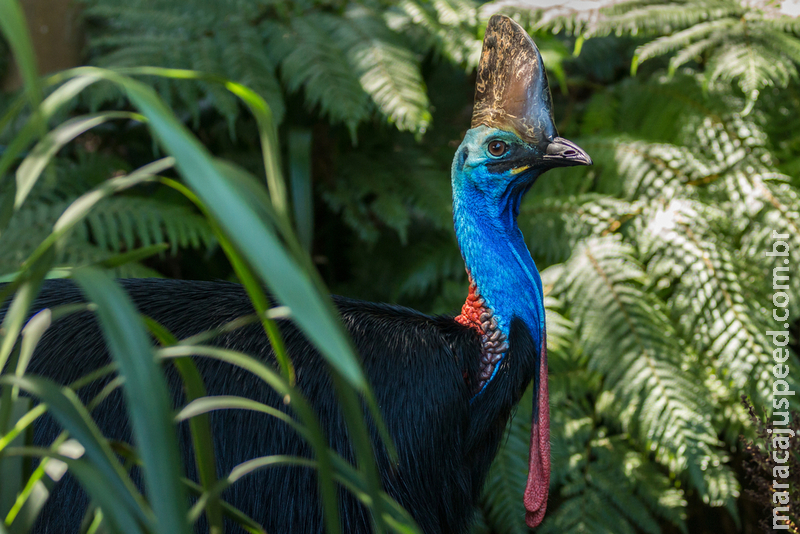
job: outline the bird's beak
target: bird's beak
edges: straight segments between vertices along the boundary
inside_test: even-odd
[[[593,163],[591,158],[585,151],[569,140],[560,137],[556,137],[547,145],[545,154],[542,156],[542,160],[549,165],[554,167],[563,166],[592,165]]]

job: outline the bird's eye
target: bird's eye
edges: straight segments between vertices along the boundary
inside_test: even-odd
[[[498,140],[494,140],[489,142],[488,147],[489,153],[493,156],[498,157],[503,155],[507,152],[508,148],[507,144],[505,142]]]

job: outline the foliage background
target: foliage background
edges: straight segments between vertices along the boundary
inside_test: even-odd
[[[771,305],[773,265],[765,255],[773,230],[788,234],[792,251],[800,249],[800,118],[797,65],[800,61],[800,20],[779,14],[775,4],[729,0],[690,2],[633,1],[579,14],[510,3],[479,5],[468,0],[403,1],[87,0],[84,9],[87,63],[110,67],[155,66],[198,69],[247,85],[263,97],[275,111],[297,232],[329,287],[338,294],[408,305],[430,313],[454,313],[464,298],[467,281],[452,232],[449,169],[453,153],[469,123],[476,61],[485,22],[498,8],[525,24],[541,49],[550,75],[559,133],[583,146],[595,160],[593,168],[550,171],[535,187],[523,205],[519,222],[546,284],[551,376],[553,467],[549,512],[540,532],[753,532],[766,513],[742,496],[748,486],[739,434],[755,437],[739,395],[747,393],[759,411],[771,405]],[[105,200],[61,251],[57,261],[67,266],[90,262],[139,246],[166,241],[172,248],[157,258],[117,269],[119,276],[233,277],[206,223],[180,196],[158,187]],[[113,174],[127,172],[158,156],[142,125],[119,120],[97,128],[60,152],[55,165],[0,239],[0,275],[15,272],[72,199]],[[230,94],[213,84],[152,78],[151,82],[213,153],[262,175],[255,122]],[[474,532],[525,532],[521,498],[525,482],[530,399],[522,403],[488,481]],[[116,93],[101,85],[87,93],[72,112],[124,107]],[[791,271],[791,324],[800,312],[800,278]],[[795,343],[790,376],[796,387],[800,376]]]

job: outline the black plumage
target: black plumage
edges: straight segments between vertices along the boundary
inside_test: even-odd
[[[465,533],[487,472],[512,409],[534,373],[535,348],[523,325],[512,326],[509,355],[504,361],[513,380],[494,381],[471,405],[472,387],[477,380],[480,340],[476,331],[455,322],[452,317],[433,317],[405,308],[334,297],[344,323],[353,338],[389,430],[398,447],[400,462],[395,470],[381,451],[377,458],[387,492],[408,509],[426,533]],[[155,319],[181,339],[218,326],[254,311],[242,287],[231,283],[145,279],[120,281],[140,312]],[[232,486],[223,497],[262,524],[268,532],[322,532],[322,515],[316,500],[316,474],[308,468],[276,467],[245,478]],[[249,458],[271,454],[311,455],[310,447],[282,422],[257,412],[228,410],[211,414],[220,475]],[[66,384],[109,362],[97,323],[89,311],[63,317],[45,332],[28,371]],[[298,385],[314,406],[333,449],[352,461],[344,424],[323,360],[288,321],[280,323],[287,349],[296,367]],[[278,395],[249,373],[220,362],[199,358],[197,363],[211,395],[241,395],[287,410]],[[88,501],[86,496],[68,476],[58,484],[40,518],[36,532],[76,532]],[[270,345],[260,325],[251,325],[217,338],[212,344],[244,352],[273,363]],[[93,412],[104,436],[112,440],[131,441],[122,397],[118,389]],[[84,300],[79,291],[70,281],[56,280],[46,282],[33,310]],[[342,492],[343,532],[370,532],[368,513],[348,494]],[[36,425],[35,443],[47,446],[60,430],[52,421],[46,420]],[[176,402],[180,402],[180,378],[169,364],[166,371]],[[79,391],[84,401],[100,391],[106,380],[101,380]],[[188,425],[179,426],[183,451],[191,452]],[[191,455],[184,459],[188,472],[194,475]]]

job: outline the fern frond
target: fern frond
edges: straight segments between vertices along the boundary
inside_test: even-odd
[[[280,123],[285,113],[285,107],[282,90],[275,73],[276,65],[272,60],[264,43],[263,28],[254,26],[241,13],[234,18],[230,15],[226,16],[226,24],[236,31],[215,31],[213,39],[204,39],[204,47],[192,47],[193,51],[191,60],[193,68],[200,70],[205,65],[215,65],[215,63],[205,63],[216,50],[216,65],[221,68],[210,72],[220,73],[223,77],[242,84],[253,90],[264,99],[269,106],[276,123]],[[229,119],[229,124],[232,125],[234,109],[238,101],[231,98],[230,93],[216,84],[208,84],[207,91],[218,110]]]
[[[352,32],[352,28],[341,19],[330,14],[313,12],[303,16],[293,18],[289,26],[272,32],[269,44],[270,53],[275,60],[280,62],[282,79],[290,91],[294,92],[302,89],[309,104],[320,107],[323,114],[328,115],[333,122],[343,122],[352,129],[370,115],[369,100],[341,47],[331,36],[343,32]]]
[[[64,247],[60,248],[55,262],[60,265],[79,265],[103,260],[121,251],[163,242],[171,243],[173,253],[179,248],[209,248],[214,246],[216,241],[206,220],[188,207],[142,198],[121,196],[108,198],[98,203],[83,222],[74,228]],[[6,274],[18,271],[31,252],[52,232],[53,225],[75,198],[50,204],[40,201],[27,204],[14,214],[7,229],[0,237],[0,271]],[[130,264],[119,269],[118,274],[154,274],[152,270]]]
[[[544,257],[548,263],[566,260],[577,242],[591,236],[602,236],[618,231],[622,225],[640,212],[640,208],[634,204],[609,196],[593,194],[565,197],[547,197],[540,195],[533,196],[522,205],[518,221],[524,235],[532,236],[528,241],[528,248],[535,257]]]
[[[702,55],[714,47],[719,45],[721,40],[719,36],[711,36],[709,38],[698,40],[686,46],[670,59],[669,66],[669,70],[670,74],[674,74],[680,67],[691,61],[702,61]]]
[[[739,85],[744,93],[754,100],[758,97],[758,92],[769,85],[786,86],[790,79],[797,77],[797,69],[793,62],[785,60],[780,53],[765,46],[761,43],[750,40],[738,43],[729,42],[724,49],[710,58],[708,68],[710,83],[723,82],[729,82],[739,79]]]
[[[680,32],[658,38],[636,49],[636,54],[640,61],[643,61],[695,45],[699,42],[708,43],[703,47],[699,48],[692,54],[688,56],[687,60],[702,53],[706,48],[718,43],[721,38],[720,34],[714,35],[717,31],[728,29],[736,23],[733,19],[721,19],[695,24]],[[682,65],[686,61],[676,62],[675,67]]]
[[[712,180],[724,170],[719,166],[700,157],[690,148],[676,145],[648,143],[621,140],[616,143],[618,173],[626,177],[624,185],[630,198],[642,198],[650,200],[673,197],[681,194],[681,190],[686,184],[705,183]]]
[[[214,73],[223,72],[225,68],[222,63],[221,53],[217,41],[210,39],[202,39],[197,44],[194,67],[201,72]],[[234,132],[233,124],[239,112],[239,104],[235,96],[226,89],[218,84],[207,84],[206,88],[212,104],[223,116],[227,118],[230,131]],[[262,92],[262,96],[266,93],[272,97],[268,100],[270,107],[279,113],[275,117],[279,120],[283,112],[283,101],[276,97],[280,95],[280,90],[270,87],[270,90]],[[270,74],[269,79],[274,80],[274,75]],[[249,80],[253,76],[245,75]]]
[[[432,240],[424,245],[415,247],[414,259],[408,270],[400,274],[403,280],[398,290],[398,297],[419,297],[428,293],[446,280],[460,278],[464,270],[463,261],[458,251],[457,245],[451,240],[447,242],[440,242]]]
[[[483,490],[482,507],[487,523],[491,525],[494,531],[511,534],[525,534],[529,531],[524,524],[525,510],[522,499],[525,489],[528,465],[527,461],[530,438],[530,416],[527,417],[528,423],[511,424],[506,439],[492,464]],[[526,406],[531,404],[531,395],[527,394],[521,402]],[[518,416],[515,420],[522,418]]]
[[[762,22],[764,26],[775,31],[792,34],[800,37],[800,18],[783,14],[780,14],[776,16],[764,18]]]
[[[655,215],[640,241],[648,250],[649,262],[659,268],[671,271],[666,280],[672,290],[668,303],[676,322],[686,333],[683,337],[691,340],[694,350],[706,363],[715,367],[723,380],[730,381],[734,391],[746,391],[765,405],[770,397],[773,378],[771,374],[772,346],[770,338],[764,334],[770,327],[761,319],[760,302],[741,298],[747,292],[743,286],[749,273],[725,244],[718,241],[718,235],[709,228],[711,221],[723,219],[725,215],[717,210],[687,201],[673,201]]]
[[[211,248],[216,241],[211,230],[204,218],[187,207],[145,198],[117,196],[108,198],[98,204],[89,215],[86,220],[92,238],[101,248],[117,252],[164,242],[170,243],[172,252],[176,252],[178,248]]]
[[[562,315],[558,310],[561,306],[558,300],[546,294],[545,299],[547,347],[549,352],[552,353],[563,351],[572,344],[573,328],[574,326],[571,321]]]
[[[609,503],[608,496],[602,489],[591,487],[583,489],[579,486],[570,494],[565,495],[567,499],[556,511],[548,516],[538,532],[553,534],[565,532],[577,532],[590,534],[637,533],[636,529],[626,514],[626,510],[621,510],[618,506]]]
[[[664,2],[636,1],[622,2],[601,10],[602,16],[586,34],[586,38],[614,33],[621,35],[628,33],[634,35],[642,33],[668,33],[711,20],[727,17],[739,17],[745,12],[745,8],[734,0],[716,0],[694,1],[683,0],[672,2]]]
[[[686,504],[673,482],[653,465],[645,453],[634,450],[627,439],[618,434],[608,437],[612,431],[600,423],[608,417],[597,409],[603,404],[592,401],[603,389],[603,380],[600,374],[587,368],[587,357],[576,346],[572,323],[557,313],[557,309],[565,306],[548,296],[548,330],[566,328],[566,337],[551,350],[549,357],[551,396],[552,487],[558,488],[559,507],[551,511],[540,529],[545,532],[661,532],[657,518],[668,520],[685,532],[683,508]],[[510,424],[508,439],[503,445],[491,470],[482,499],[485,522],[496,532],[525,532],[523,513],[519,496],[524,489],[527,471],[524,461],[527,453],[532,392],[529,388],[520,402],[518,410]],[[558,283],[555,279],[567,272],[560,265],[543,271],[543,279],[546,288]],[[575,506],[581,507],[581,514],[575,514]]]
[[[780,50],[785,58],[796,64],[800,62],[800,40],[793,35],[786,33],[765,31],[757,36],[767,47],[773,50]],[[768,23],[763,25],[769,27]]]
[[[607,35],[611,33],[636,35],[640,33],[661,35],[654,40],[639,47],[634,62],[634,67],[641,61],[675,53],[670,62],[671,72],[697,57],[703,60],[708,81],[725,86],[735,81],[751,103],[757,99],[760,91],[771,85],[786,87],[790,79],[797,79],[797,65],[800,61],[800,41],[797,37],[797,24],[752,4],[743,3],[736,0],[717,0],[690,2],[681,0],[668,2],[622,2],[606,10],[585,36]]]
[[[386,12],[387,25],[395,31],[408,36],[410,42],[416,43],[418,51],[420,43],[427,49],[432,48],[439,54],[457,64],[466,64],[470,69],[476,66],[480,55],[481,43],[477,31],[477,6],[472,0],[437,0],[433,2],[418,0],[404,0],[396,4],[394,9]]]
[[[595,102],[590,103],[590,112],[598,118],[592,117],[591,131],[586,135],[596,135],[600,132],[605,133],[605,138],[619,137],[620,132],[624,132],[628,139],[645,140],[675,144],[691,147],[695,140],[686,138],[693,134],[698,121],[707,120],[717,125],[730,115],[730,109],[741,110],[745,105],[745,101],[720,87],[713,95],[709,95],[704,78],[686,68],[670,76],[659,75],[646,79],[638,77],[625,80],[610,91],[598,94]],[[612,110],[603,110],[604,101],[608,103]]]
[[[592,444],[595,461],[590,464],[589,476],[591,485],[604,495],[618,509],[623,511],[625,517],[639,530],[652,534],[660,534],[661,530],[659,524],[653,517],[648,507],[636,494],[636,489],[631,482],[631,477],[621,467],[632,468],[631,463],[637,460],[641,461],[640,454],[628,450],[627,444],[620,437],[595,439]]]
[[[95,264],[106,260],[113,256],[110,252],[82,239],[76,235],[72,235],[66,242],[63,248],[58,255],[54,267],[71,267]],[[113,276],[121,278],[158,278],[163,276],[158,272],[135,262],[131,262],[109,270]]]
[[[130,67],[146,65],[170,68],[187,68],[215,74],[248,86],[264,98],[269,105],[277,122],[281,120],[285,111],[281,90],[275,76],[275,66],[266,51],[259,27],[252,23],[261,16],[262,7],[257,4],[232,0],[213,2],[190,0],[181,3],[110,0],[91,0],[84,14],[87,18],[103,22],[89,40],[95,64],[109,67]],[[177,103],[197,121],[203,104],[212,103],[232,125],[240,110],[233,99],[218,85],[199,82],[158,79],[153,81],[169,104]],[[89,97],[96,108],[109,98],[116,99],[116,94],[92,90]]]
[[[638,497],[644,502],[647,509],[651,510],[654,516],[661,518],[675,525],[683,532],[687,532],[685,521],[686,515],[685,510],[686,502],[683,491],[675,487],[674,482],[664,475],[653,462],[648,461],[646,457],[637,451],[627,450],[624,454],[624,460],[619,464],[625,472],[627,479],[631,481]]]
[[[788,178],[776,173],[771,176],[746,175],[749,184],[753,185],[757,195],[762,200],[761,209],[757,212],[742,238],[742,254],[749,258],[757,258],[757,264],[765,272],[782,275],[786,265],[782,256],[767,257],[765,252],[773,250],[774,243],[781,241],[788,244],[789,251],[800,250],[800,215],[797,208],[800,204],[800,193],[788,183]],[[800,314],[800,281],[797,276],[790,276],[788,281],[790,300],[790,315],[789,322],[793,322]],[[772,275],[763,278],[762,294],[770,295],[774,292]],[[778,246],[776,250],[782,250],[782,246]]]
[[[683,367],[686,361],[683,354],[687,349],[677,336],[663,310],[663,305],[644,289],[645,273],[632,256],[632,249],[616,239],[589,240],[583,250],[576,253],[568,264],[565,295],[571,307],[583,349],[589,356],[589,366],[605,376],[605,386],[614,397],[622,426],[644,444],[655,449],[657,459],[675,472],[688,471],[692,484],[704,495],[708,495],[703,478],[695,478],[693,468],[719,456],[712,449],[717,443],[716,433],[711,425],[712,408],[706,402],[704,393]]]
[[[88,17],[95,17],[107,20],[117,31],[129,31],[136,28],[148,28],[156,32],[153,23],[157,21],[166,26],[175,27],[191,27],[195,17],[208,20],[210,14],[206,10],[196,11],[188,9],[182,10],[169,9],[169,3],[160,1],[156,2],[144,2],[135,0],[130,2],[111,1],[105,2],[87,2],[84,15]]]
[[[335,185],[323,193],[323,197],[332,209],[343,214],[346,223],[366,241],[371,242],[377,238],[379,226],[385,225],[397,232],[402,242],[406,240],[409,226],[413,220],[424,220],[434,228],[450,228],[452,224],[451,211],[451,196],[446,168],[439,168],[418,147],[398,144],[395,151],[387,154],[365,147],[356,154],[351,154],[341,167]]]
[[[350,25],[341,27],[335,34],[355,71],[363,88],[376,104],[381,113],[397,126],[398,130],[408,130],[420,134],[425,132],[431,119],[426,88],[421,76],[419,62],[412,52],[401,44],[396,35],[392,34],[379,17],[362,8],[349,9],[345,16]]]

